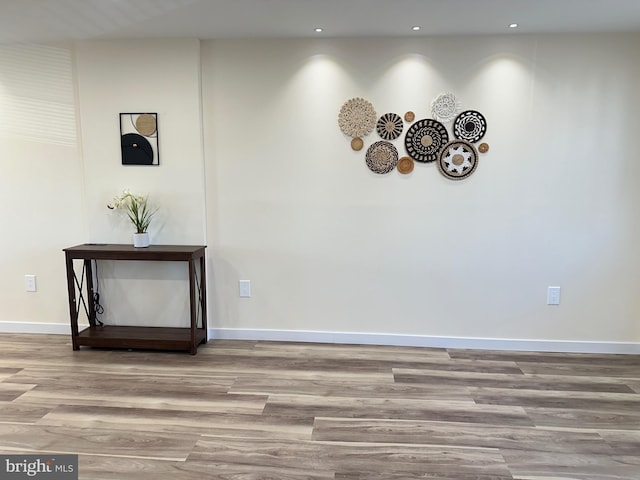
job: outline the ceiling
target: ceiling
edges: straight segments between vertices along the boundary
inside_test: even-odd
[[[88,39],[175,37],[194,37],[204,39],[233,38],[369,37],[392,37],[438,35],[527,33],[640,31],[640,0],[0,0],[0,43],[38,43]],[[516,21],[519,27],[511,30],[508,25]],[[415,25],[422,27],[418,33],[410,29]],[[322,33],[313,32],[317,26],[324,28]]]

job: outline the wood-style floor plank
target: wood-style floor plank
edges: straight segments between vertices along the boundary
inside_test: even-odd
[[[612,430],[599,432],[608,445],[610,445],[617,455],[640,456],[640,429],[630,431],[629,430],[623,431]]]
[[[640,365],[634,364],[609,365],[598,363],[591,365],[587,363],[582,364],[570,363],[546,363],[538,364],[530,362],[518,364],[524,373],[531,374],[583,377],[607,377],[640,380]]]
[[[87,453],[118,456],[128,456],[146,458],[181,460],[185,460],[198,440],[198,434],[164,434],[156,432],[139,432],[132,429],[125,431],[89,428],[85,429],[33,425],[5,424],[0,424],[0,443],[2,451],[16,453],[48,452],[67,453]]]
[[[80,478],[95,480],[121,480],[125,479],[146,480],[281,480],[334,480],[334,472],[329,470],[313,471],[297,467],[277,468],[265,466],[254,467],[250,465],[223,463],[216,463],[207,461],[201,462],[190,460],[186,462],[178,461],[162,461],[137,458],[103,456],[93,455],[82,455],[79,464]]]
[[[56,405],[47,403],[41,404],[36,404],[25,402],[0,402],[0,424],[5,423],[21,423],[28,424],[36,422],[50,412]]]
[[[425,472],[449,476],[458,475],[460,479],[470,475],[479,475],[509,478],[510,474],[499,451],[494,449],[472,449],[440,446],[371,444],[360,442],[337,443],[333,442],[288,442],[268,440],[255,441],[249,444],[242,439],[235,440],[224,437],[202,439],[195,447],[193,452],[189,457],[189,461],[275,467],[281,468],[296,464],[308,471],[333,471],[338,475],[358,475],[365,479],[367,475],[404,475],[404,478],[421,478]]]
[[[535,390],[522,390],[502,388],[497,389],[485,388],[470,388],[470,394],[477,404],[507,405],[529,407],[593,410],[606,412],[635,413],[640,413],[640,395],[633,393],[605,393],[596,389],[592,392],[586,391],[571,391],[569,395],[567,391]]]
[[[493,373],[457,372],[454,376],[450,372],[416,369],[393,368],[394,376],[397,383],[415,383],[449,385],[454,386],[458,385],[512,389],[538,390],[583,391],[591,392],[596,391],[626,393],[635,393],[628,385],[620,381],[604,381],[597,379],[582,378],[576,379],[563,375],[520,375]]]
[[[524,407],[528,416],[537,426],[546,427],[581,429],[634,430],[640,429],[640,412],[634,413],[620,413],[605,411],[558,408]]]
[[[396,399],[363,398],[281,395],[271,395],[264,410],[265,415],[284,415],[304,413],[309,416],[318,417],[373,418],[444,421],[453,422],[522,425],[534,426],[521,407],[508,406],[478,405],[473,402],[467,401]]]
[[[640,456],[607,455],[607,456],[588,454],[561,454],[545,452],[527,451],[522,449],[514,450],[503,449],[502,454],[505,460],[514,476],[557,476],[563,478],[572,478],[590,480],[637,480],[640,470]]]
[[[281,416],[256,414],[237,414],[226,412],[208,412],[188,410],[169,410],[161,408],[144,408],[77,406],[58,406],[37,421],[37,425],[84,428],[104,428],[130,431],[133,424],[137,432],[179,433],[205,435],[223,435],[262,438],[311,439],[314,417]]]
[[[555,431],[537,427],[499,426],[483,424],[468,424],[462,425],[445,422],[372,419],[316,418],[313,430],[313,439],[321,441],[357,442],[364,438],[369,442],[378,443],[441,445],[504,449],[521,449],[546,452],[584,453],[605,454],[612,455],[620,452],[614,448],[624,445],[626,450],[632,449],[637,439],[631,437],[615,436],[608,443],[598,431]]]
[[[284,377],[276,373],[272,376],[239,375],[229,392],[234,393],[272,395],[312,395],[326,397],[385,398],[390,399],[420,399],[462,401],[474,402],[468,389],[463,386],[444,389],[440,386],[412,384],[403,384],[393,383],[390,376],[388,381],[382,381],[378,378],[365,381],[355,381],[320,378]]]
[[[640,355],[602,355],[434,349],[414,347],[318,344],[223,340],[201,345],[196,356],[178,352],[113,350],[84,348],[73,352],[68,336],[0,334],[0,453],[79,453],[80,479],[87,480],[192,480],[199,479],[250,480],[436,480],[640,480]]]

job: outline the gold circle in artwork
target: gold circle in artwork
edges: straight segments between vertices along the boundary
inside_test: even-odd
[[[481,143],[478,147],[478,151],[481,153],[486,153],[489,149],[489,145],[486,143]]]
[[[403,156],[398,162],[397,168],[399,172],[403,174],[407,174],[412,172],[414,168],[414,163],[413,159],[407,156]]]
[[[407,111],[404,116],[404,120],[408,122],[413,122],[415,118],[415,116],[414,112],[410,111]]]
[[[423,147],[428,147],[432,145],[433,144],[433,140],[432,136],[428,135],[425,135],[421,137],[420,142]]]
[[[148,136],[153,135],[156,131],[157,126],[156,119],[153,115],[144,113],[139,115],[135,122],[135,128],[140,134],[144,136]]]
[[[362,149],[363,147],[363,141],[361,138],[357,137],[356,137],[351,140],[351,147],[354,151],[358,151]]]

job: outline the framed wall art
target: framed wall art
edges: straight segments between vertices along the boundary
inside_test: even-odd
[[[157,113],[119,113],[120,125],[120,130],[122,161],[122,165],[146,165],[159,166],[158,130]]]

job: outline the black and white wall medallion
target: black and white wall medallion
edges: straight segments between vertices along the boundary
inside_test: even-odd
[[[405,138],[405,147],[409,156],[415,160],[421,162],[432,162],[438,159],[438,155],[442,148],[449,140],[449,136],[446,127],[438,121],[433,119],[422,119],[411,125],[407,131]]]
[[[386,113],[379,118],[377,122],[376,127],[379,136],[385,140],[393,140],[399,137],[403,130],[403,122],[400,116],[394,113]]]
[[[479,112],[472,110],[467,110],[458,115],[453,124],[454,136],[459,139],[465,140],[474,143],[478,142],[485,134],[487,129],[487,125],[485,117]]]
[[[468,177],[476,170],[478,163],[478,154],[475,148],[470,142],[463,140],[453,140],[445,145],[441,152],[437,163],[440,171],[446,178],[453,180],[461,180]]]

